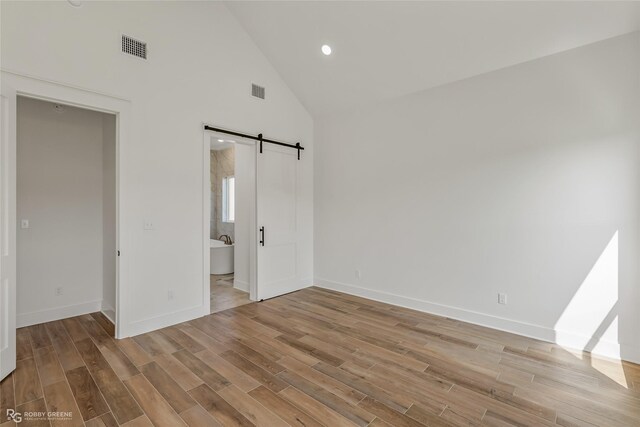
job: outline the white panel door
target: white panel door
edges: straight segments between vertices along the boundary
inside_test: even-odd
[[[257,300],[270,298],[303,288],[298,266],[299,233],[298,228],[298,203],[299,191],[297,183],[299,162],[297,158],[297,150],[290,148],[264,143],[262,153],[257,146],[257,171],[256,175],[258,243],[257,254]]]
[[[3,83],[0,94],[0,381],[14,370],[16,366],[16,251],[16,107],[16,91]]]

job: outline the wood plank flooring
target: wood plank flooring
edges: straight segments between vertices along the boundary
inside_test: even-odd
[[[99,313],[18,329],[18,369],[0,384],[1,427],[12,425],[4,419],[7,407],[21,411],[58,411],[74,413],[70,420],[23,421],[20,425],[125,426],[383,426],[640,426],[640,366],[592,357],[587,353],[572,353],[552,344],[318,288],[311,288],[259,303],[248,304],[133,338],[114,340],[112,327]]]
[[[233,286],[234,278],[234,273],[227,275],[210,275],[210,301],[211,313],[215,313],[246,304],[253,302],[249,298],[249,294],[234,288]]]

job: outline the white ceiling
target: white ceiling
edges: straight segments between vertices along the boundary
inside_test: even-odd
[[[223,150],[232,146],[236,141],[235,140],[225,139],[225,135],[214,134],[210,136],[210,151],[216,151]]]
[[[640,30],[640,3],[588,2],[288,2],[257,1],[253,2],[226,2],[229,8],[304,105],[315,116],[346,110],[384,99],[405,95],[634,31]],[[333,47],[333,54],[328,57],[321,54],[320,47],[325,43]]]

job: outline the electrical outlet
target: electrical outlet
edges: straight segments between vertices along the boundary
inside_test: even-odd
[[[498,302],[499,304],[506,305],[507,303],[507,294],[505,293],[498,293]]]
[[[147,220],[145,221],[144,222],[144,227],[143,225],[144,230],[153,230],[154,228],[153,222],[148,220]]]
[[[54,293],[55,291],[55,296],[59,296],[63,295],[63,288],[61,287],[56,287]]]
[[[22,219],[21,222],[21,228],[24,229],[28,229],[29,227],[29,220],[27,219]]]
[[[361,278],[361,271],[358,269],[355,270],[355,275],[356,279],[360,280]]]

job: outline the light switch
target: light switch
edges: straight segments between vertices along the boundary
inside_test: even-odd
[[[21,228],[24,229],[28,229],[29,227],[29,220],[27,219],[22,219],[21,222]]]

